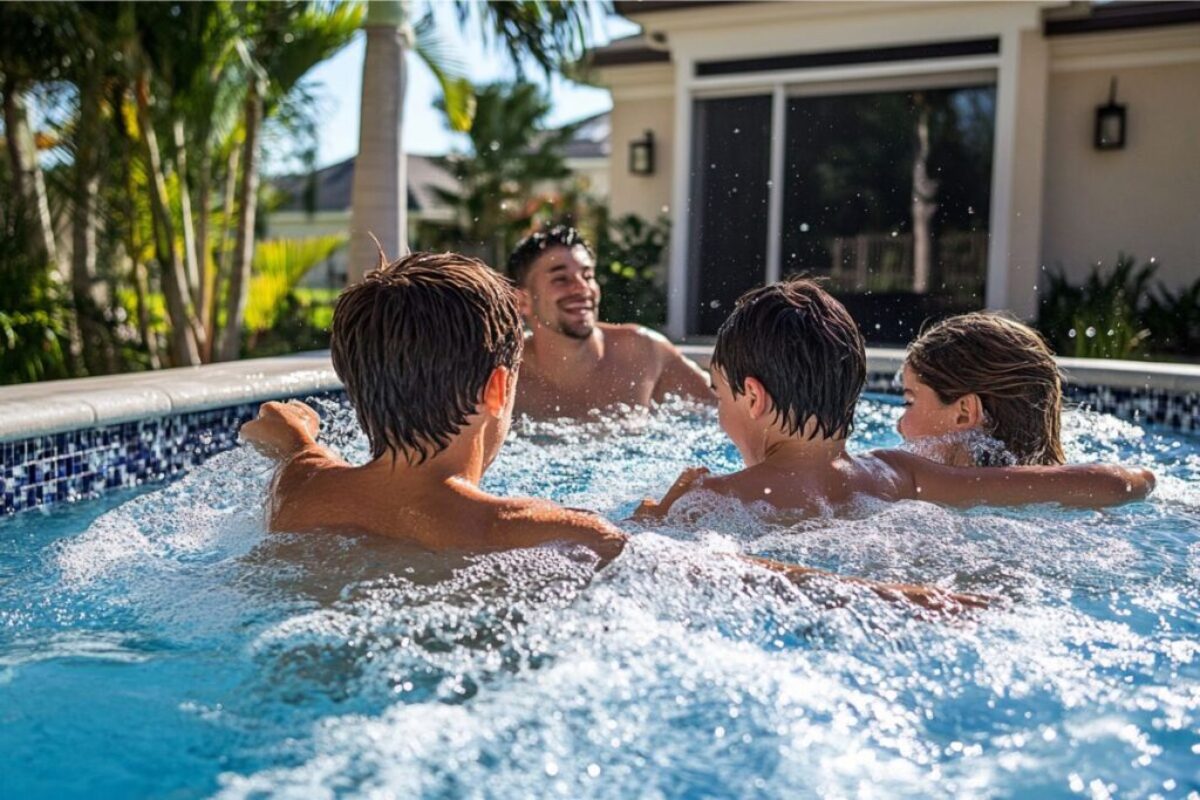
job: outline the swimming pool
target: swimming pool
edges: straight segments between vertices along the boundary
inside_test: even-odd
[[[426,558],[391,543],[346,536],[264,536],[259,518],[268,465],[244,448],[218,455],[173,485],[0,519],[0,795],[15,797],[128,796],[598,796],[955,796],[1198,796],[1200,777],[1200,438],[1074,410],[1064,420],[1070,460],[1125,460],[1155,465],[1161,482],[1150,502],[1099,512],[1048,508],[954,512],[918,503],[863,509],[851,519],[773,528],[716,502],[685,508],[690,524],[635,531],[631,548],[593,579],[586,553],[546,549],[460,560],[447,578]],[[623,518],[644,494],[660,495],[685,465],[735,469],[738,460],[708,412],[673,407],[653,416],[570,425],[520,424],[484,484],[493,491],[539,495]],[[875,578],[929,582],[1010,599],[974,620],[932,624],[866,594],[833,611],[716,556],[736,549]],[[853,447],[892,446],[898,408],[890,397],[863,400]],[[328,438],[355,460],[367,452],[346,411],[329,403]]]

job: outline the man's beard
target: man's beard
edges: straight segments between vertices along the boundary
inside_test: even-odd
[[[568,322],[560,319],[555,327],[557,328],[558,332],[570,338],[581,340],[588,339],[592,334],[595,328],[595,323],[590,321]]]

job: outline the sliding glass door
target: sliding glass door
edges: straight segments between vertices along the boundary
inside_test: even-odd
[[[849,307],[870,340],[881,343],[906,343],[928,319],[983,307],[987,265],[996,88],[989,84],[899,90],[794,92],[776,106],[784,108],[782,124],[771,125],[772,95],[695,100],[689,248],[689,334],[714,334],[740,293],[765,281],[768,274],[806,274],[818,277]],[[772,174],[781,177],[779,224],[769,231]],[[767,265],[770,237],[778,237],[778,264]],[[771,164],[772,127],[784,140]]]
[[[688,333],[714,335],[740,295],[747,290],[762,284],[766,271],[771,120],[771,95],[696,100],[694,104],[690,215]]]

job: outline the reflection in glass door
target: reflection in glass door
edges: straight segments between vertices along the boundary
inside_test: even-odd
[[[688,248],[687,333],[714,335],[741,293],[763,283],[769,272],[818,276],[846,304],[873,343],[907,343],[927,320],[983,307],[987,268],[995,104],[994,84],[915,90],[865,91],[791,97],[784,103],[782,163],[775,167],[782,176],[779,263],[767,265],[771,162],[772,96],[768,94],[694,100]]]
[[[770,147],[771,95],[698,100],[694,101],[689,237],[688,333],[714,335],[731,310],[734,302],[745,291],[763,283],[766,272]]]
[[[983,308],[986,278],[995,92],[993,85],[955,88],[790,98],[786,107],[782,274],[801,272],[827,278],[827,287],[843,301],[873,342],[908,342],[927,319]]]

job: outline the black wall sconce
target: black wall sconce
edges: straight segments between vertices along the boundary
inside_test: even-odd
[[[653,175],[655,170],[655,145],[653,132],[646,129],[643,138],[630,142],[629,157],[629,172],[636,175]]]
[[[1111,82],[1109,102],[1105,105],[1097,107],[1094,134],[1094,147],[1099,150],[1116,150],[1124,148],[1126,135],[1126,105],[1116,103],[1117,78],[1113,77]]]

